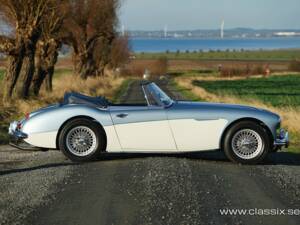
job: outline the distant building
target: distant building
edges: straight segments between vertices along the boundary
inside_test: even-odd
[[[168,27],[169,26],[165,25],[164,30],[164,37],[167,38],[168,36]]]
[[[125,25],[122,25],[121,32],[122,36],[125,36],[125,32],[126,34],[125,29]]]
[[[300,33],[292,32],[277,32],[273,34],[276,36],[283,36],[287,37],[292,36],[300,36]]]
[[[222,40],[224,37],[224,31],[225,21],[223,20],[221,24],[221,34],[220,35]]]
[[[184,36],[184,35],[176,33],[174,33],[174,38],[183,38]]]

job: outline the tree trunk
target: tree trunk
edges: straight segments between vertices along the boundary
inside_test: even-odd
[[[97,72],[98,76],[104,76],[105,74],[105,70],[109,64],[109,60],[107,58],[103,58],[99,63],[98,65]]]
[[[4,100],[8,100],[12,98],[14,88],[15,88],[17,81],[19,77],[20,71],[22,66],[23,56],[22,54],[20,54],[16,55],[8,56],[8,64],[7,69],[4,80]]]
[[[55,66],[57,62],[58,58],[58,49],[60,48],[60,44],[59,42],[55,42],[50,45],[47,61],[47,67],[46,72],[47,70],[46,90],[49,92],[52,92],[53,90],[53,84],[52,84],[54,72],[55,70]]]
[[[97,71],[97,75],[100,76],[104,77],[102,76],[104,76],[104,72],[105,66],[101,65],[100,64]]]
[[[23,62],[20,80],[19,84],[17,86],[17,94],[19,98],[25,99],[29,97],[29,92],[31,83],[33,78],[35,66],[35,60],[34,51],[32,51],[24,57]]]
[[[79,51],[77,48],[76,53],[74,49],[73,57],[74,67],[77,75],[78,75],[83,79],[87,79],[89,75],[90,76],[95,76],[96,74],[96,67],[94,57],[94,50],[93,45],[90,45],[88,48],[85,44]]]
[[[45,46],[44,49],[40,49],[39,52],[40,53],[38,59],[37,67],[37,71],[36,75],[34,79],[33,87],[34,93],[36,96],[38,95],[43,82],[45,81],[46,87],[47,92],[52,92],[53,88],[52,82],[54,73],[55,65],[57,63],[58,55],[59,43],[54,43],[56,44],[50,44]]]
[[[53,85],[52,80],[53,82],[54,69],[54,65],[50,67],[47,70],[46,89],[48,92],[52,92],[53,90]]]
[[[36,59],[37,57],[35,68],[36,66],[36,70],[34,75],[32,87],[34,96],[38,96],[39,95],[40,89],[44,80],[46,76],[46,73],[43,64],[43,48],[42,46],[38,46],[37,50]]]
[[[92,57],[89,57],[87,58],[82,61],[81,62],[82,68],[81,66],[80,77],[83,79],[87,79],[89,75],[90,76],[96,75],[95,74],[95,68],[94,61]]]
[[[79,58],[80,58],[78,54],[78,53],[73,52],[72,58],[73,64],[73,68],[74,72],[76,75],[80,75],[81,67]]]
[[[34,76],[33,85],[33,92],[35,96],[38,96],[40,91],[40,89],[47,75],[47,73],[41,65],[38,65],[36,69],[35,78]]]

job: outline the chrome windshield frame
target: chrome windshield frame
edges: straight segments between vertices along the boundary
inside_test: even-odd
[[[151,82],[150,84],[150,82],[146,84],[142,84],[142,89],[144,93],[145,98],[148,105],[149,106],[153,106],[150,102],[149,98],[153,97],[153,98],[157,104],[157,106],[161,106],[162,107],[167,108],[173,105],[174,101],[171,97],[170,97],[158,86],[155,83]],[[153,90],[152,85],[155,85],[156,89],[163,95],[168,98],[170,103],[169,104],[165,104],[157,94],[155,90]]]
[[[142,88],[144,95],[146,101],[148,106],[150,106],[149,98],[148,97],[147,93],[145,89],[145,87],[146,86],[142,85]]]

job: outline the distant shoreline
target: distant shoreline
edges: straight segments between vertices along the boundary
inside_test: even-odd
[[[292,36],[274,37],[251,37],[247,38],[237,37],[226,37],[222,38],[218,37],[175,37],[177,38],[173,37],[146,37],[140,36],[142,37],[129,37],[129,40],[267,40],[271,39],[280,40],[299,39],[300,41],[300,36]]]
[[[300,37],[294,38],[288,37],[290,38],[226,38],[222,39],[218,38],[131,38],[130,43],[133,52],[138,53],[153,53],[176,52],[198,52],[221,51],[257,51],[261,50],[265,51],[276,50],[296,50],[300,49]]]
[[[289,62],[295,60],[300,60],[300,48],[297,49],[291,49],[269,50],[246,50],[240,51],[242,50],[226,51],[206,51],[201,52],[197,51],[185,52],[187,51],[177,52],[158,52],[152,53],[154,52],[135,53],[135,59],[155,59],[166,58],[170,60],[189,60],[212,61],[246,61],[251,62],[256,61],[283,62]]]

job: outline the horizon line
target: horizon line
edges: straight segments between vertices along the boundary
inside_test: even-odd
[[[236,30],[241,29],[259,31],[265,30],[268,31],[300,31],[300,28],[259,28],[241,27],[234,27],[232,28],[224,28],[224,31],[229,30]],[[168,30],[168,32],[185,31],[197,31],[201,30],[205,31],[209,30],[210,31],[217,31],[221,29],[219,28],[210,28],[212,29],[206,28],[195,28],[191,29],[176,29]],[[163,27],[159,29],[126,29],[126,31],[136,31],[151,32],[160,31],[164,31]]]

